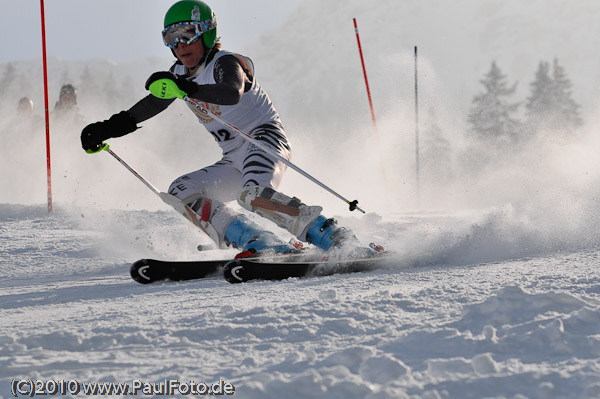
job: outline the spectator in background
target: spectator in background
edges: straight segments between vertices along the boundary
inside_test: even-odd
[[[19,116],[25,117],[29,117],[33,115],[34,107],[33,101],[27,97],[23,97],[19,100],[18,104],[17,109]]]
[[[59,98],[52,113],[53,122],[57,124],[59,128],[80,129],[84,122],[77,105],[77,89],[71,84],[64,84],[61,89]]]
[[[43,128],[43,117],[34,114],[34,103],[30,98],[26,97],[22,97],[19,101],[17,105],[17,124],[20,129],[34,131]]]
[[[19,140],[30,140],[33,134],[38,134],[37,132],[42,130],[43,124],[43,119],[38,115],[34,115],[34,103],[29,97],[23,97],[18,100],[16,114],[12,114],[12,118],[8,118],[8,122],[2,127],[2,139],[1,141],[2,145],[10,145]]]

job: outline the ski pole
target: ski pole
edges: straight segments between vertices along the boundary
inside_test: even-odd
[[[221,246],[221,241],[214,227],[206,220],[205,220],[199,215],[188,205],[184,203],[176,197],[168,193],[160,191],[130,166],[121,158],[116,153],[112,151],[107,143],[102,143],[101,147],[96,150],[87,150],[86,152],[93,154],[104,150],[114,157],[122,165],[142,182],[147,187],[152,191],[167,204],[174,208],[178,212],[198,227],[212,239]]]
[[[365,211],[358,207],[358,200],[350,201],[291,162],[281,156],[267,146],[261,143],[245,132],[211,112],[210,109],[201,102],[192,99],[177,87],[176,83],[169,79],[159,79],[151,84],[149,88],[150,92],[155,96],[161,98],[179,98],[195,108],[200,112],[213,118],[231,129],[237,133],[243,138],[279,160],[302,175],[321,187],[348,204],[351,212],[356,209],[365,214]]]
[[[100,149],[106,151],[111,155],[127,169],[135,176],[152,191],[160,197],[160,191],[130,166],[114,152],[112,151],[107,143],[103,143]]]

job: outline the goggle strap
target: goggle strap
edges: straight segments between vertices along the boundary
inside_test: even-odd
[[[200,27],[200,31],[203,33],[213,29],[217,27],[217,21],[216,17],[213,17],[213,18],[205,20],[206,21],[197,22]]]

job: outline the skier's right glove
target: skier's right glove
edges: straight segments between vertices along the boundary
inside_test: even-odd
[[[82,130],[81,137],[82,148],[88,152],[94,152],[99,151],[102,147],[104,140],[123,136],[134,131],[138,128],[135,120],[129,112],[125,111],[121,111],[121,112],[112,116],[107,120],[93,123],[88,125]]]

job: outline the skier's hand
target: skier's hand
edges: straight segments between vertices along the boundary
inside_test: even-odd
[[[136,130],[137,126],[133,117],[128,111],[121,111],[121,112],[112,116],[107,120],[93,123],[88,125],[82,130],[81,137],[82,148],[87,151],[92,152],[99,151],[102,147],[103,141],[109,138],[121,137]]]
[[[181,91],[185,92],[186,95],[190,95],[198,90],[198,84],[192,81],[168,71],[159,71],[161,72],[156,72],[151,75],[146,82],[145,85],[146,90],[149,90],[151,84],[156,81],[162,79],[168,79],[174,82]],[[157,95],[153,93],[155,96]]]
[[[88,152],[95,152],[99,151],[105,139],[109,138],[106,133],[105,127],[104,125],[106,121],[104,122],[96,122],[88,125],[82,130],[81,137],[82,148]]]

